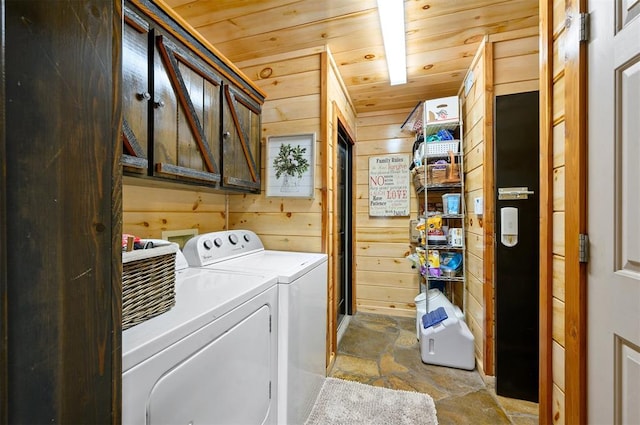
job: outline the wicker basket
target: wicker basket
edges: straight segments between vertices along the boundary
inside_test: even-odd
[[[425,183],[425,175],[424,166],[418,166],[412,170],[413,176],[413,181],[415,188],[415,190],[419,191],[423,189],[424,189]]]
[[[452,164],[446,163],[448,164],[428,164],[426,174],[423,166],[416,167],[412,172],[413,176],[412,176],[415,189],[419,191],[425,188],[425,177],[427,185],[440,185],[455,184],[461,182],[459,164],[456,163]]]
[[[176,244],[154,248],[123,252],[122,301],[122,330],[126,329],[167,311],[175,305],[175,263],[177,248]]]

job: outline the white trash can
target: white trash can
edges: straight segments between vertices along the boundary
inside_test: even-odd
[[[464,322],[464,314],[458,306],[453,305],[439,289],[433,288],[419,294],[414,300],[416,307],[416,329],[417,339],[420,339],[420,332],[422,324],[422,316],[428,312],[431,312],[439,307],[443,307],[451,309],[455,312],[455,316]]]
[[[416,329],[417,339],[419,340],[420,337],[421,319],[424,314],[426,314],[426,293],[422,291],[414,300],[416,307]]]
[[[446,314],[447,318],[442,321],[428,326],[427,328],[421,327],[420,344],[421,358],[424,363],[470,370],[474,369],[475,365],[474,338],[465,322],[458,318],[454,310],[448,307],[444,307],[442,313]]]

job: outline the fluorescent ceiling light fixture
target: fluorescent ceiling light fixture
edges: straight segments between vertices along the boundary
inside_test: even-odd
[[[389,75],[391,85],[405,84],[407,82],[406,73],[406,50],[404,0],[377,0],[378,10],[380,19],[385,52]]]

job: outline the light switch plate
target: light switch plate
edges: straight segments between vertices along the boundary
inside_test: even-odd
[[[474,199],[474,213],[477,215],[483,215],[483,198],[481,197],[477,197],[475,198]]]
[[[182,249],[187,241],[198,234],[198,229],[183,229],[181,230],[172,230],[162,231],[162,239],[177,243],[179,244],[180,249]]]

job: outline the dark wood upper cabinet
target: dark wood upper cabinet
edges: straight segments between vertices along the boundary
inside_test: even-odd
[[[148,168],[148,104],[151,97],[149,85],[149,74],[148,70],[149,56],[149,48],[148,43],[150,27],[148,22],[129,8],[125,6],[124,15],[122,61],[122,93],[123,129],[122,133],[123,145],[122,165],[126,171],[136,173],[146,173]]]
[[[244,96],[230,86],[224,85],[223,112],[223,187],[253,191],[260,191],[260,131],[261,127],[260,114],[260,105]]]
[[[170,12],[147,0],[131,0],[127,2],[123,46],[123,116],[123,165],[125,173],[162,180],[196,184],[233,191],[260,192],[260,116],[264,95],[240,72]]]
[[[153,145],[154,175],[182,180],[191,180],[217,184],[220,180],[219,156],[220,136],[220,97],[222,82],[220,77],[206,64],[172,41],[169,36],[161,34],[154,35],[155,47],[154,52]]]

